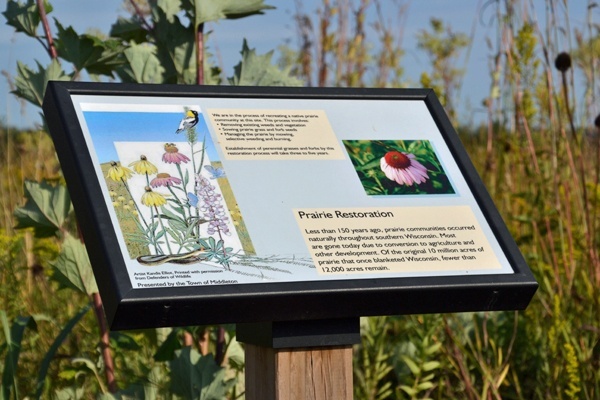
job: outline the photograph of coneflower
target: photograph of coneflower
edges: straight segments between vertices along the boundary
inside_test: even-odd
[[[389,195],[455,194],[455,191],[429,140],[344,140],[343,143],[366,194],[370,196]]]

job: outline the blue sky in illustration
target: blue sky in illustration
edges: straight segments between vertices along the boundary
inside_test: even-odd
[[[179,134],[175,133],[183,114],[179,113],[117,112],[93,111],[86,111],[84,115],[99,161],[103,163],[118,160],[114,142],[160,142],[167,143],[188,141],[185,132]],[[206,148],[208,157],[213,161],[218,161],[219,158],[213,143],[204,116],[200,114],[199,123],[195,126],[199,144],[206,138]]]

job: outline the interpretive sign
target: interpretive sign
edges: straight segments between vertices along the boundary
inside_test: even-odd
[[[432,90],[316,89],[104,84],[49,82],[44,103],[44,111],[73,201],[112,329],[232,322],[249,322],[343,318],[369,315],[525,308],[537,285],[483,186]]]

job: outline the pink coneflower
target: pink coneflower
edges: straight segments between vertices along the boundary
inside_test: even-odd
[[[178,178],[170,176],[168,173],[158,173],[156,177],[150,181],[150,185],[155,188],[161,186],[162,186],[166,187],[174,185],[179,184],[183,181],[182,180]]]
[[[412,186],[413,183],[417,184],[424,183],[428,178],[427,169],[420,163],[416,159],[415,155],[408,153],[404,153],[397,151],[391,151],[382,156],[380,163],[381,169],[385,174],[387,178],[396,182],[400,185]]]
[[[162,158],[163,162],[175,164],[186,163],[190,161],[188,157],[183,154],[179,152],[178,148],[172,143],[166,143],[164,146],[165,153],[164,153]]]

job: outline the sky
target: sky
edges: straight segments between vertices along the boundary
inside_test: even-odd
[[[429,61],[424,53],[417,48],[416,34],[427,27],[431,17],[440,18],[455,31],[475,35],[471,51],[458,60],[458,66],[467,69],[460,95],[459,114],[475,121],[485,117],[481,103],[490,90],[489,60],[490,54],[485,39],[495,39],[495,25],[488,22],[493,19],[493,7],[488,7],[483,13],[479,12],[481,5],[491,2],[467,0],[406,0],[408,16],[404,22],[402,43],[405,53],[401,63],[405,70],[405,79],[411,81],[411,87],[419,87],[419,77],[423,71],[430,71]],[[226,76],[233,76],[233,67],[239,62],[243,38],[247,39],[250,48],[255,48],[260,55],[287,43],[295,45],[296,29],[294,24],[295,2],[289,1],[265,0],[266,4],[276,6],[275,10],[267,10],[265,14],[231,21],[227,20],[209,24],[206,29],[213,32],[208,45],[211,52],[217,55]],[[92,28],[107,33],[119,15],[128,16],[122,6],[122,0],[50,0],[54,10],[49,14],[50,20],[57,19],[64,26],[71,26],[81,34]],[[37,70],[36,60],[45,66],[49,61],[48,56],[38,42],[14,31],[12,27],[6,25],[4,17],[0,16],[0,66],[1,72],[15,76],[17,60]],[[21,128],[32,127],[41,122],[38,109],[20,104],[10,93],[7,78],[3,75],[0,79],[0,120],[8,125]],[[572,0],[568,2],[572,26],[583,25],[586,17],[587,0]],[[321,2],[317,0],[306,0],[302,2],[304,13],[314,13]],[[533,0],[537,14],[544,15],[544,0]],[[596,24],[600,16],[600,7],[596,7],[593,14]],[[383,0],[384,9],[392,0]],[[1,7],[3,12],[6,7],[6,0]],[[277,59],[277,52],[272,59]]]

